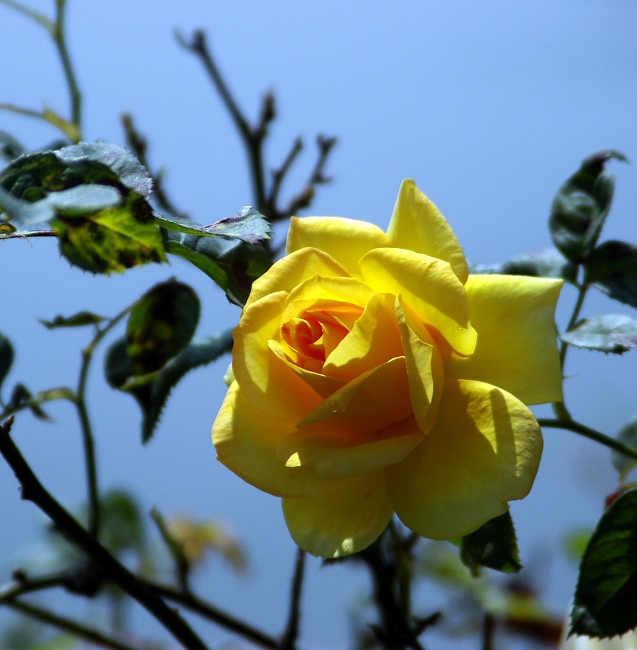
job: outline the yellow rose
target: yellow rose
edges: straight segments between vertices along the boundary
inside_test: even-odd
[[[316,556],[335,557],[362,550],[377,538],[395,512],[407,527],[426,538],[443,539],[466,535],[507,510],[507,501],[525,497],[532,486],[542,452],[542,432],[527,405],[561,400],[561,377],[553,315],[562,281],[517,276],[469,275],[464,253],[446,220],[410,179],[402,183],[387,234],[371,223],[332,217],[291,219],[286,256],[255,282],[234,334],[233,379],[212,430],[218,459],[247,482],[282,499],[286,523],[297,544]]]

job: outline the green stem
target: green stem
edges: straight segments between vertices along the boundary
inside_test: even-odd
[[[566,329],[567,332],[571,330],[578,320],[580,312],[582,308],[586,294],[588,290],[588,285],[585,283],[580,286],[577,300],[571,317]],[[569,346],[565,341],[562,341],[560,351],[560,365],[563,373],[566,354]]]
[[[60,616],[49,611],[25,602],[17,600],[11,600],[5,603],[9,607],[39,621],[53,626],[70,633],[84,640],[102,647],[111,648],[114,650],[138,650],[133,646],[129,645],[108,637],[99,631],[85,626],[70,619]]]
[[[66,5],[66,0],[56,0],[56,7],[57,11],[55,20],[53,37],[61,60],[69,91],[71,103],[71,120],[77,129],[78,135],[78,141],[81,140],[81,121],[82,99],[76,77],[68,51],[65,33]]]
[[[110,331],[133,307],[129,306],[109,322],[104,328],[99,330],[93,340],[82,352],[82,361],[75,403],[79,418],[82,433],[85,463],[87,474],[87,484],[89,509],[88,526],[90,534],[97,538],[99,534],[100,518],[100,505],[96,462],[94,437],[86,403],[86,389],[89,370],[95,349],[101,341]]]
[[[14,0],[0,0],[0,4],[3,4],[23,14],[41,25],[53,36],[54,26],[50,19],[44,15],[19,3]]]
[[[637,449],[629,446],[613,438],[575,421],[566,419],[549,419],[541,418],[537,420],[540,427],[559,428],[574,432],[599,443],[613,450],[621,453],[637,461]]]

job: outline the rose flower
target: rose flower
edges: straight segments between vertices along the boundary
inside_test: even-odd
[[[408,528],[426,538],[441,539],[464,536],[507,510],[507,501],[524,498],[532,486],[542,451],[541,430],[527,405],[562,400],[561,375],[553,316],[562,281],[507,275],[469,275],[464,253],[447,221],[410,179],[402,183],[387,234],[371,223],[334,217],[292,218],[287,243],[287,254],[255,282],[234,334],[231,384],[211,432],[219,460],[241,478],[264,491],[282,497],[285,520],[295,543],[316,556],[335,557],[362,550],[378,537],[395,513]]]

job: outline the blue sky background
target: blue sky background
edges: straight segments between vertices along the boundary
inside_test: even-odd
[[[218,62],[245,113],[256,118],[263,91],[274,90],[279,110],[266,151],[270,167],[279,166],[297,134],[303,135],[307,146],[284,190],[291,196],[304,180],[314,162],[313,137],[320,132],[340,138],[327,169],[335,181],[320,190],[309,213],[348,216],[387,225],[401,179],[412,176],[449,219],[471,262],[494,262],[551,245],[546,222],[554,192],[588,154],[612,147],[637,160],[637,38],[637,5],[629,0],[478,0],[309,3],[245,0],[228,3],[199,1],[69,1],[69,43],[85,98],[85,139],[123,142],[119,113],[130,111],[151,142],[150,160],[167,168],[166,184],[175,202],[203,224],[225,217],[252,200],[244,153],[229,119],[198,62],[176,44],[173,31],[205,27]],[[99,359],[90,378],[90,404],[95,423],[101,486],[131,486],[145,511],[157,504],[165,514],[180,512],[226,520],[246,546],[252,563],[249,578],[237,579],[215,561],[198,583],[210,599],[275,634],[284,626],[294,551],[276,498],[257,492],[215,462],[208,431],[223,397],[226,361],[193,373],[174,391],[154,439],[143,449],[139,442],[137,406],[130,397],[106,390]],[[76,383],[80,348],[88,341],[81,331],[46,331],[36,320],[86,309],[112,316],[155,283],[173,275],[196,286],[204,308],[198,334],[207,335],[237,323],[239,312],[208,279],[179,260],[104,279],[81,272],[59,257],[54,240],[10,241],[0,243],[3,290],[0,330],[14,342],[18,356],[7,384],[23,381],[33,390]],[[606,450],[570,433],[549,429],[541,469],[531,496],[512,506],[523,559],[541,556],[551,562],[538,573],[553,611],[564,611],[574,588],[575,569],[557,549],[566,530],[594,524],[616,479]],[[0,99],[35,109],[45,104],[65,114],[68,101],[59,63],[44,31],[0,5]],[[573,350],[568,356],[566,399],[576,419],[612,434],[637,409],[633,354],[620,358]],[[14,426],[15,438],[45,484],[69,507],[82,499],[85,484],[76,416],[67,405],[51,406],[55,424],[42,424],[22,414]],[[322,569],[315,559],[309,561],[302,630],[306,648],[347,648],[346,605],[369,588],[365,576],[347,568]],[[0,566],[4,580],[32,542],[39,518],[32,504],[20,501],[13,475],[0,463]],[[618,180],[615,201],[603,238],[637,242],[635,166],[611,163]],[[48,126],[0,112],[0,126],[34,149],[44,147],[57,136]],[[628,310],[591,294],[583,315]],[[564,328],[575,294],[567,287],[560,302],[557,324]],[[212,626],[202,630],[214,644],[230,638]],[[31,6],[51,14],[53,2],[32,0]],[[435,597],[423,594],[423,614],[435,608]],[[142,613],[139,627],[155,630]]]

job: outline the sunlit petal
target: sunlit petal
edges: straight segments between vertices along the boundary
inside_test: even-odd
[[[284,308],[287,292],[283,291],[263,297],[244,309],[239,325],[234,331],[233,368],[234,376],[247,398],[260,410],[274,418],[286,421],[300,419],[320,403],[321,398],[302,378],[272,352],[269,347],[269,341],[278,339],[281,314]]]
[[[388,468],[389,489],[399,517],[410,529],[425,537],[440,539],[463,536],[473,531],[488,520],[505,512],[508,501],[523,498],[530,490],[539,464],[542,448],[541,430],[529,409],[512,395],[493,386],[475,381],[446,381],[436,424],[413,452],[402,462]]]
[[[281,439],[295,428],[293,423],[275,420],[254,408],[236,382],[231,385],[213,426],[212,433],[213,442],[216,448],[218,460],[246,481],[262,490],[278,496],[305,497],[316,493],[326,487],[325,481],[318,479],[314,471],[308,467],[287,468],[278,458],[275,450]]]
[[[468,276],[468,269],[463,250],[448,223],[434,204],[417,187],[413,180],[407,179],[402,182],[387,233],[392,246],[410,250],[447,261],[460,281],[465,284]]]
[[[536,404],[562,400],[562,383],[554,317],[556,304],[563,281],[520,276],[472,275],[466,285],[472,324],[478,333],[478,342],[474,354],[466,359],[455,359],[446,365],[447,376],[482,381],[498,386],[513,394],[526,404]]]
[[[453,348],[461,355],[470,355],[476,346],[476,333],[469,321],[469,306],[464,287],[452,271],[448,263],[429,256],[402,249],[377,249],[365,255],[360,262],[362,276],[365,283],[377,292],[388,293],[401,296],[422,321],[436,328]]]
[[[378,472],[339,480],[327,489],[313,497],[301,499],[283,499],[283,510],[287,525],[293,538],[298,545],[313,555],[328,558],[338,557],[362,550],[374,541],[384,530],[392,516],[392,506],[387,494],[382,472]]]
[[[291,217],[287,241],[287,249],[288,253],[307,247],[313,247],[325,252],[336,260],[353,276],[359,276],[358,261],[365,253],[375,248],[390,246],[388,236],[379,228],[371,223],[337,217],[311,217],[301,218]]]

